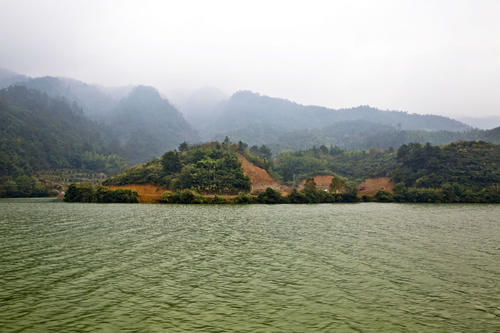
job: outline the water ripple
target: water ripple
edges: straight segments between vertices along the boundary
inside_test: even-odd
[[[413,205],[379,204],[267,206],[186,206],[68,204],[42,200],[0,200],[0,332],[312,332],[449,331],[500,332],[500,205]]]

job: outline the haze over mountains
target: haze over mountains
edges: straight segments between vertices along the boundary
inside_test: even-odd
[[[132,86],[109,88],[85,83],[74,79],[53,77],[32,78],[6,70],[0,70],[0,89],[16,84],[46,94],[55,101],[63,98],[71,109],[81,110],[81,116],[88,119],[89,126],[95,126],[94,132],[102,132],[102,137],[109,149],[89,149],[97,153],[104,152],[118,154],[133,164],[146,161],[176,147],[183,141],[192,143],[213,140],[223,140],[227,135],[233,142],[242,141],[252,145],[268,145],[275,151],[308,149],[314,146],[331,145],[350,150],[367,149],[373,147],[381,149],[394,148],[409,142],[430,142],[434,144],[443,144],[462,139],[498,141],[498,130],[488,131],[477,130],[462,122],[444,116],[411,114],[406,112],[381,110],[368,106],[359,106],[348,109],[333,109],[317,106],[305,106],[285,99],[269,97],[249,91],[239,91],[228,97],[216,88],[206,87],[196,91],[178,105],[180,111],[154,88],[145,86]],[[30,111],[35,112],[36,108],[33,104]],[[23,108],[31,108],[26,103]],[[15,113],[11,113],[9,117],[15,117]]]

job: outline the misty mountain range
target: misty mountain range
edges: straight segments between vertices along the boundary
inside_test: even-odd
[[[0,138],[4,148],[9,139],[8,122],[16,122],[16,136],[26,138],[36,125],[32,122],[47,120],[47,130],[54,119],[45,105],[58,102],[67,103],[57,112],[72,114],[68,119],[76,119],[72,125],[69,120],[64,125],[52,127],[46,136],[64,138],[47,144],[58,145],[68,134],[64,127],[71,128],[77,137],[88,143],[86,147],[72,148],[60,145],[72,154],[114,154],[126,158],[131,165],[149,160],[177,147],[182,142],[194,143],[211,140],[223,140],[227,135],[234,143],[240,140],[252,145],[268,144],[274,151],[307,149],[313,146],[330,145],[351,150],[397,147],[408,142],[430,142],[434,144],[443,144],[462,139],[500,142],[499,128],[489,131],[478,130],[457,120],[441,116],[409,114],[405,112],[380,110],[369,106],[360,106],[348,109],[332,109],[316,106],[304,106],[285,99],[269,97],[248,91],[238,91],[228,98],[215,88],[205,88],[195,92],[178,106],[182,113],[153,87],[137,86],[110,88],[89,84],[73,79],[53,77],[32,78],[6,70],[0,70],[0,87],[3,98],[0,113],[5,120]],[[67,162],[62,163],[48,162],[43,165],[53,168],[80,165]],[[43,93],[46,97],[15,89],[4,89],[14,85]],[[18,144],[17,159],[22,159],[24,146]],[[23,95],[32,102],[19,103]],[[81,132],[76,124],[89,130]],[[19,106],[24,112],[12,112]],[[43,131],[38,131],[36,136],[43,137]],[[35,118],[29,120],[29,113]],[[40,147],[40,151],[50,151]]]

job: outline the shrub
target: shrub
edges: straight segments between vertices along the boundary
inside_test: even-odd
[[[252,195],[245,193],[241,193],[233,199],[233,203],[238,204],[248,204],[255,203],[255,197],[252,196]]]
[[[366,194],[362,196],[361,199],[364,202],[374,202],[375,200],[375,198],[373,196],[367,195]]]
[[[215,195],[213,198],[209,198],[208,202],[206,203],[215,204],[226,204],[229,202],[226,199],[226,198],[219,196]]]
[[[285,203],[286,201],[278,191],[273,190],[273,189],[268,187],[265,191],[260,193],[257,197],[257,201],[258,203],[269,204],[276,204]]]
[[[192,190],[186,189],[178,191],[175,192],[175,193],[168,197],[168,203],[190,204],[200,204],[205,202],[204,198],[198,193]]]
[[[64,201],[69,202],[85,202],[89,203],[91,202],[95,202],[96,200],[94,193],[94,189],[90,183],[81,183],[79,184],[70,184],[65,194]]]
[[[175,194],[169,191],[166,191],[162,193],[160,198],[159,201],[161,203],[171,203],[172,199],[172,196]]]
[[[64,201],[69,202],[79,202],[88,203],[92,202],[97,203],[138,203],[138,196],[137,192],[126,189],[122,189],[112,190],[102,186],[98,186],[95,190],[92,185],[88,183],[82,183],[80,184],[70,184],[64,198]]]
[[[379,190],[375,195],[375,200],[379,202],[393,202],[394,200],[392,193],[381,190]]]
[[[288,202],[292,204],[302,204],[309,203],[309,200],[303,192],[301,190],[300,192],[295,189],[293,189],[291,193],[288,196]]]

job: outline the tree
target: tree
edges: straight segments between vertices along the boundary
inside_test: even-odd
[[[300,192],[295,189],[293,189],[291,193],[288,196],[288,201],[293,204],[300,204],[309,203],[309,199],[303,194],[305,193]]]
[[[379,190],[375,195],[375,197],[376,201],[381,202],[390,202],[394,201],[394,197],[393,196],[390,192]]]
[[[272,157],[272,153],[270,149],[267,146],[263,145],[259,148],[259,152],[262,157],[266,159],[270,159]]]
[[[168,152],[163,155],[162,160],[162,164],[164,172],[168,175],[171,175],[180,172],[182,168],[182,165],[179,156],[178,152],[174,151],[172,152]]]
[[[189,146],[187,142],[186,141],[182,142],[179,146],[179,150],[180,152],[187,151],[189,148]]]
[[[307,191],[316,191],[316,185],[317,185],[314,180],[314,178],[308,178],[305,183],[304,186],[304,190]]]
[[[332,180],[329,187],[329,192],[333,194],[340,193],[341,193],[345,185],[345,181],[341,178],[337,176],[333,176]]]
[[[280,193],[281,192],[276,191],[269,187],[263,192],[259,193],[258,197],[257,198],[257,202],[267,204],[275,204],[284,203],[284,200]]]
[[[252,145],[254,146],[250,147],[249,152],[255,155],[256,155],[260,156],[259,149],[260,148],[256,145]]]
[[[355,202],[359,201],[359,191],[358,186],[356,183],[352,182],[346,182],[344,186],[342,197],[344,202]]]
[[[239,141],[238,144],[238,150],[242,152],[246,150],[248,146],[249,145],[241,141]]]

